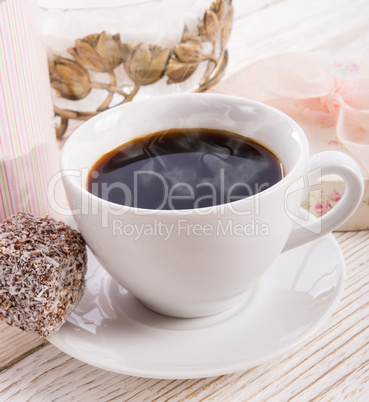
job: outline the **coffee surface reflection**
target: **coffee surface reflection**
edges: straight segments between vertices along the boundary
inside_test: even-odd
[[[180,210],[207,207],[226,203],[254,195],[270,187],[282,179],[284,170],[281,162],[273,153],[260,144],[242,135],[226,131],[202,128],[192,128],[188,129],[172,129],[150,134],[137,138],[118,147],[104,155],[95,163],[90,171],[87,184],[88,191],[100,198],[118,204],[148,209]]]

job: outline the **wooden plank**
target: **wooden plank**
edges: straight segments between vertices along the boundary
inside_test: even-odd
[[[0,321],[0,373],[7,367],[14,362],[16,362],[44,345],[48,343],[46,340],[40,338],[34,334],[21,332],[21,331],[11,327]]]
[[[354,49],[360,53],[368,46],[369,34],[367,27],[369,11],[369,3],[365,0],[358,0],[350,2],[344,0],[334,1],[327,1],[313,0],[306,2],[299,0],[284,1],[276,2],[268,7],[265,3],[259,8],[253,12],[252,1],[235,1],[234,2],[235,12],[235,18],[232,32],[228,47],[230,60],[225,76],[226,78],[257,60],[272,54],[289,51],[309,51],[318,49],[329,52],[333,51],[342,53],[346,49],[348,55],[351,50],[351,44],[355,43]]]

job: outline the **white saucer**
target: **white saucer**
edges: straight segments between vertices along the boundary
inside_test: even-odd
[[[216,376],[250,368],[274,358],[306,342],[329,317],[334,311],[341,297],[345,272],[344,261],[339,247],[332,234],[316,241],[282,254],[256,287],[252,298],[226,312],[211,317],[192,319],[179,319],[167,317],[153,312],[145,307],[112,279],[99,264],[90,252],[86,291],[82,300],[68,320],[57,333],[48,338],[51,343],[64,352],[86,363],[108,370],[124,374],[143,377],[172,379]]]

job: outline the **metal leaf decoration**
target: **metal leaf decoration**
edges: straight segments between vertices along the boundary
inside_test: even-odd
[[[62,138],[66,131],[69,119],[82,120],[87,120],[102,111],[112,108],[111,104],[114,94],[119,94],[123,99],[119,104],[131,101],[138,92],[142,86],[146,86],[165,79],[168,85],[186,81],[198,68],[204,61],[207,65],[196,92],[204,91],[219,81],[227,64],[228,58],[226,47],[231,30],[233,13],[232,0],[215,0],[199,22],[197,35],[190,35],[185,31],[182,36],[181,42],[172,49],[151,44],[141,43],[134,47],[122,42],[119,34],[112,35],[104,31],[98,34],[91,34],[81,39],[77,39],[73,48],[67,49],[72,59],[65,58],[54,55],[49,67],[51,85],[57,96],[70,100],[79,100],[87,97],[92,89],[105,90],[106,97],[101,105],[95,110],[88,112],[80,112],[54,106],[55,115],[60,117],[60,124],[56,129],[58,139]],[[115,72],[116,68],[124,68],[127,75],[134,83],[129,92],[118,86]],[[90,72],[105,73],[109,78],[109,83],[92,80]]]

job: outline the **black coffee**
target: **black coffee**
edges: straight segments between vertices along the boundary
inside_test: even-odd
[[[211,129],[195,128],[193,129],[172,129],[147,135],[126,143],[104,155],[93,165],[88,178],[88,191],[97,196],[114,203],[148,209],[170,209],[181,210],[213,206],[245,198],[265,190],[283,178],[283,166],[274,154],[261,145],[239,134]]]

